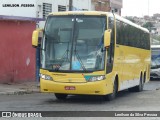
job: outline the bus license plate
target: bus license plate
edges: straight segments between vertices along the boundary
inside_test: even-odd
[[[75,86],[65,86],[65,90],[75,90],[76,89]]]

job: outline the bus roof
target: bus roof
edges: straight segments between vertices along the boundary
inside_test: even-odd
[[[108,12],[94,11],[65,11],[61,12],[55,12],[48,14],[51,15],[107,15],[108,13]]]
[[[116,19],[128,24],[142,30],[148,33],[149,33],[149,30],[147,28],[141,27],[141,26],[134,23],[133,22],[126,19],[120,16],[115,14]]]
[[[113,13],[109,12],[95,11],[66,11],[64,12],[55,12],[48,14],[51,15],[100,15],[113,16]],[[149,30],[145,28],[141,27],[141,26],[134,23],[120,16],[115,14],[115,18],[123,22],[135,27],[144,31],[148,33],[149,33]]]

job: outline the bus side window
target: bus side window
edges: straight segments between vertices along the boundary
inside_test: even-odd
[[[116,20],[116,30],[117,28],[116,35],[116,43],[119,44],[120,44],[122,38],[121,31],[121,26],[120,21]]]

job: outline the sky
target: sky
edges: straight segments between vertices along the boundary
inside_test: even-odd
[[[144,17],[142,16],[147,15],[151,16],[156,13],[159,13],[160,15],[160,0],[123,0],[122,16],[133,16]]]

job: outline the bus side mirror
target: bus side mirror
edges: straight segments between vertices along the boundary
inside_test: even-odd
[[[41,38],[42,40],[43,33],[43,29],[36,29],[38,30],[34,30],[32,36],[32,46],[36,48],[37,46],[38,48],[38,43],[39,45]]]
[[[111,29],[109,29],[105,31],[104,36],[104,47],[109,47],[110,46],[111,36]]]

